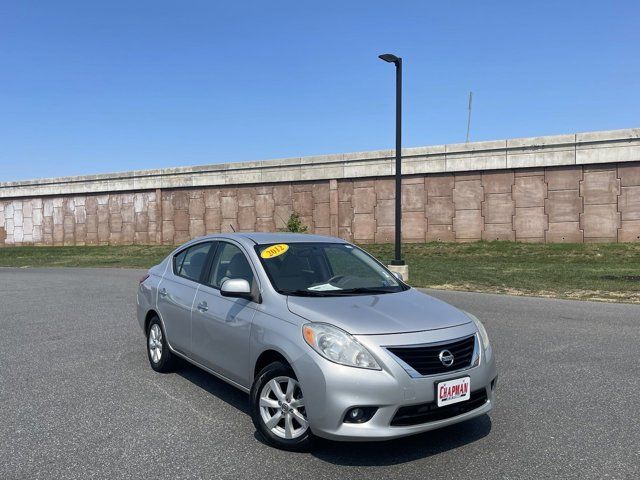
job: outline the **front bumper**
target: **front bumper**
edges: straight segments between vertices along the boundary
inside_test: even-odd
[[[443,341],[475,333],[474,323],[437,331],[390,335],[355,336],[375,356],[382,369],[378,371],[353,368],[332,363],[312,351],[296,361],[296,372],[303,388],[310,428],[315,435],[333,440],[350,441],[363,441],[386,440],[420,433],[454,424],[485,414],[493,408],[495,401],[495,380],[497,376],[495,361],[491,347],[485,351],[481,351],[478,365],[469,369],[437,375],[413,378],[402,367],[386,350],[383,346],[420,344]],[[465,376],[470,376],[471,392],[485,390],[487,399],[474,409],[448,418],[405,426],[391,426],[392,421],[400,407],[436,402],[436,383]],[[359,424],[343,422],[346,413],[350,408],[357,407],[377,407],[377,411],[369,421]]]

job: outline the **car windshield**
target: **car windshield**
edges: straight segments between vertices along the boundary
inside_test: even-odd
[[[349,244],[335,243],[307,242],[301,243],[257,245],[256,249],[262,263],[274,287],[278,292],[286,295],[307,296],[325,296],[358,295],[399,292],[407,288],[370,256],[360,249]]]

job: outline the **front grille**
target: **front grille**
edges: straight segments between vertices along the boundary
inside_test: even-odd
[[[484,405],[487,401],[487,394],[485,388],[472,392],[471,391],[469,400],[446,406],[438,407],[436,401],[429,403],[402,407],[398,409],[391,422],[391,426],[408,426],[421,424],[451,418],[474,410]]]
[[[441,343],[433,345],[410,346],[394,347],[387,347],[387,350],[411,367],[421,375],[431,375],[445,373],[461,369],[470,367],[474,353],[475,339],[474,335],[446,343]],[[444,365],[439,358],[439,353],[446,349],[453,355],[454,359],[453,364],[448,367]]]

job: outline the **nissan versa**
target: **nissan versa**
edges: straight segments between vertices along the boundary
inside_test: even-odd
[[[250,394],[250,412],[256,428],[268,443],[280,448],[298,450],[306,448],[314,436],[337,440],[381,440],[411,435],[460,422],[489,412],[493,405],[497,374],[493,352],[485,328],[475,317],[411,288],[366,252],[342,239],[304,234],[240,233],[205,236],[184,244],[148,272],[140,282],[137,298],[137,319],[147,338],[147,354],[153,370],[167,372],[176,356],[186,360]]]

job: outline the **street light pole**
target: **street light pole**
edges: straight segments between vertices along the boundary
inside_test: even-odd
[[[387,62],[395,64],[396,70],[396,135],[395,158],[396,163],[395,176],[395,258],[392,260],[391,265],[404,265],[401,255],[401,228],[402,206],[401,187],[402,189],[401,178],[401,145],[402,123],[402,58],[396,56],[391,54],[383,54],[378,57]]]

